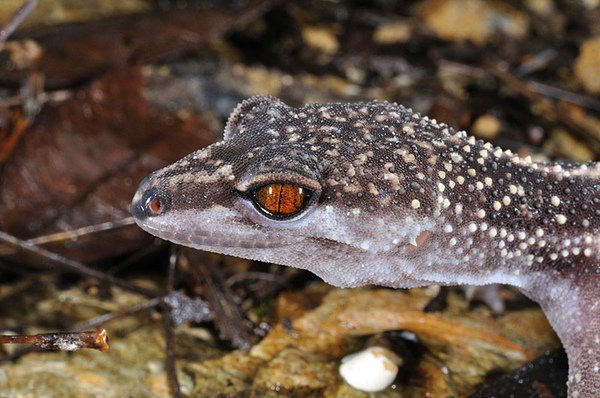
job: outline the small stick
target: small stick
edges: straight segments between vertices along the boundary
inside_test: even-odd
[[[175,349],[176,342],[174,328],[174,323],[172,319],[170,311],[171,309],[163,297],[161,304],[163,311],[163,323],[165,332],[166,348],[165,346],[166,356],[166,369],[167,377],[173,398],[179,398],[182,396],[176,368]],[[167,292],[170,293],[173,291],[174,285],[175,272],[177,264],[178,254],[177,250],[172,250],[170,256],[167,283]]]
[[[27,0],[11,17],[9,21],[5,26],[0,29],[0,50],[2,50],[7,39],[33,10],[36,6],[38,1],[36,0]]]
[[[72,230],[62,231],[40,236],[24,241],[36,245],[75,240],[86,235],[124,227],[135,224],[133,217],[128,217],[123,219],[86,226]],[[0,245],[0,256],[14,254],[17,250],[9,245]]]
[[[161,304],[162,297],[155,297],[145,302],[137,304],[123,310],[100,315],[91,319],[77,323],[69,330],[74,331],[83,331],[87,329],[97,328],[98,327],[121,318],[132,316],[139,312],[146,311]]]
[[[251,280],[259,280],[268,282],[282,286],[285,286],[286,282],[280,277],[270,274],[266,272],[256,272],[248,271],[250,272],[239,273],[235,274],[230,277],[226,279],[226,283],[227,287],[232,288],[237,284],[244,281]]]
[[[26,241],[24,241],[2,231],[0,231],[0,240],[18,247],[27,252],[32,253],[53,261],[59,269],[63,271],[76,273],[98,279],[109,284],[118,286],[124,289],[149,297],[155,297],[160,294],[152,290],[134,285],[124,280],[96,270],[89,267],[80,262],[68,258],[56,253],[46,250]]]
[[[546,97],[569,102],[596,112],[600,112],[600,101],[594,99],[588,96],[580,94],[532,80],[533,81],[529,81],[529,85],[532,91]]]
[[[95,331],[73,332],[48,333],[32,335],[0,335],[0,344],[30,344],[45,350],[75,351],[83,348],[94,349],[104,352],[108,350],[107,337],[107,333],[105,329],[100,329]]]
[[[105,314],[98,316],[89,320],[78,323],[71,328],[71,332],[81,332],[87,329],[92,329],[100,327],[102,325],[120,318],[131,316],[137,313],[154,307],[160,304],[162,297],[157,297],[118,312]],[[7,361],[14,361],[29,353],[39,351],[41,350],[35,346],[26,346],[28,347],[23,347],[7,355],[0,355],[0,363]]]

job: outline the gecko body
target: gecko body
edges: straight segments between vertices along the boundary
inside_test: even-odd
[[[141,183],[132,203],[132,212],[141,228],[166,240],[204,250],[308,269],[333,285],[349,287],[371,284],[405,288],[434,284],[450,285],[503,283],[516,286],[540,305],[562,341],[569,359],[569,396],[574,397],[600,397],[600,166],[596,164],[539,163],[517,156],[395,104],[380,102],[348,104],[313,104],[293,109],[272,96],[255,96],[241,103],[233,112],[225,128],[224,140],[191,154],[173,164],[150,175]]]

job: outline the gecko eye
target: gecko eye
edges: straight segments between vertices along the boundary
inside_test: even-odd
[[[257,209],[270,218],[279,219],[285,219],[293,216],[304,210],[312,194],[312,191],[299,185],[291,183],[271,183],[260,187],[252,192],[251,197],[254,204]]]

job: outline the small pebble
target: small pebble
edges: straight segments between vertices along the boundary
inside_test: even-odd
[[[574,69],[575,74],[587,91],[591,93],[600,93],[600,36],[596,36],[583,42],[580,48],[580,53],[575,62]]]
[[[398,366],[403,362],[396,354],[385,348],[377,346],[372,346],[360,352],[346,356],[342,360],[339,370],[341,376],[349,385],[358,390],[366,392],[377,392],[385,389],[392,384],[395,379],[398,372]]]
[[[331,30],[321,27],[307,27],[302,30],[302,38],[309,46],[314,48],[323,53],[333,55],[339,50],[339,43],[337,38]]]
[[[490,141],[496,138],[499,133],[501,129],[501,122],[497,117],[487,114],[483,115],[476,119],[472,127],[473,131],[473,134],[480,138],[485,140]]]
[[[411,37],[411,28],[410,24],[404,21],[393,21],[395,22],[386,23],[378,26],[375,31],[373,35],[373,40],[377,43],[384,44],[388,44],[405,43],[409,41]]]

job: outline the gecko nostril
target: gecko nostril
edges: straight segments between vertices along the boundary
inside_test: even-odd
[[[152,214],[153,215],[157,215],[162,213],[163,208],[162,203],[159,196],[158,197],[157,195],[150,198],[146,201],[145,206],[147,208],[148,212]]]
[[[143,194],[140,201],[139,201],[141,209],[146,217],[152,217],[157,216],[163,213],[166,209],[167,201],[160,196],[162,196],[156,188],[151,188],[146,191]]]
[[[163,214],[168,208],[169,201],[166,194],[155,187],[146,188],[147,182],[147,178],[141,182],[137,192],[132,202],[130,210],[133,216],[137,219],[141,220]]]

